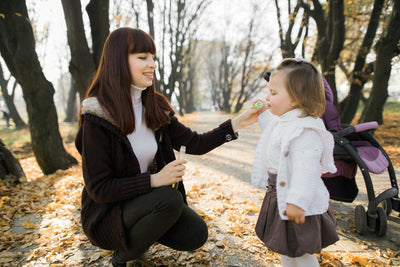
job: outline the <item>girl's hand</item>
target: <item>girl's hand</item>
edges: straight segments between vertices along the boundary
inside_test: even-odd
[[[184,174],[185,167],[184,163],[186,165],[187,161],[182,159],[178,159],[171,162],[165,166],[164,166],[160,172],[153,174],[150,177],[151,183],[151,187],[154,187],[152,188],[168,185],[182,181],[182,178],[185,173]]]
[[[292,220],[293,221],[297,224],[303,224],[305,221],[305,214],[304,210],[297,206],[292,204],[288,203],[285,212],[286,217],[287,215],[288,220]]]
[[[245,111],[236,117],[231,120],[233,131],[235,132],[240,129],[247,126],[251,125],[257,122],[257,118],[266,108],[264,107],[260,108],[256,108],[252,106]]]

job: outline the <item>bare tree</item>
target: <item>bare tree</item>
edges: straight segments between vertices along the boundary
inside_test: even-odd
[[[15,80],[11,89],[11,93],[9,93],[8,86],[9,83],[11,79],[11,74],[8,79],[5,78],[1,63],[0,64],[0,84],[2,95],[7,106],[9,115],[12,120],[14,121],[16,129],[17,128],[23,128],[27,126],[20,116],[14,102],[15,91],[18,84],[16,80]]]
[[[257,39],[255,35],[256,32],[259,32],[256,27],[255,18],[258,16],[253,16],[250,20],[248,25],[247,34],[244,40],[239,44],[239,49],[242,53],[242,60],[240,63],[241,68],[240,75],[240,83],[236,86],[238,89],[234,94],[231,102],[235,104],[234,112],[239,112],[242,108],[245,102],[256,95],[262,89],[261,82],[263,82],[261,75],[266,69],[268,67],[268,63],[264,62],[260,62],[258,59],[260,54],[256,49],[259,45],[259,44],[265,40],[263,38]],[[254,4],[253,10],[253,14],[257,14],[258,6]]]
[[[216,68],[216,67],[222,59],[222,53],[217,53],[220,51],[215,49],[223,44],[217,41],[213,41],[209,43],[207,50],[205,47],[205,54],[210,55],[203,59],[205,67],[204,72],[205,72],[204,77],[207,77],[208,85],[210,89],[211,96],[212,106],[220,108],[221,98],[220,92],[221,78],[222,77],[221,68]]]
[[[214,45],[210,49],[209,56],[205,58],[207,70],[207,76],[210,81],[211,86],[211,95],[213,99],[213,103],[221,110],[228,113],[232,111],[234,88],[237,84],[240,78],[239,76],[241,72],[241,64],[240,60],[242,51],[240,49],[239,44],[233,45],[225,39],[219,42],[215,41],[210,44]]]
[[[65,109],[66,116],[64,122],[74,122],[78,121],[78,118],[79,114],[77,104],[78,104],[76,100],[77,99],[77,95],[78,89],[74,79],[73,80],[73,77],[70,78],[69,91],[67,100],[66,111]]]
[[[161,45],[161,51],[157,57],[158,73],[158,80],[156,83],[156,89],[171,100],[172,96],[177,88],[182,77],[183,63],[183,59],[186,55],[184,54],[189,50],[185,48],[190,40],[191,32],[197,26],[196,24],[205,9],[209,4],[210,0],[189,1],[185,0],[165,0],[159,2],[158,11],[159,9],[161,23],[160,36],[157,40],[156,31],[154,19],[149,19],[149,28],[152,35]],[[155,10],[153,0],[147,0],[148,14],[148,18],[154,18]]]
[[[95,62],[95,66],[98,66],[102,52],[104,43],[106,39],[109,34],[109,17],[108,19],[109,11],[109,0],[91,0],[86,7],[86,10],[89,18],[91,31],[93,56]]]
[[[358,50],[353,69],[349,75],[350,81],[350,87],[349,94],[340,102],[340,115],[342,123],[351,123],[357,111],[359,103],[363,96],[362,91],[365,83],[371,79],[371,73],[373,70],[373,64],[366,64],[366,59],[371,50],[377,31],[383,7],[385,0],[375,0],[372,12],[368,14],[370,18],[366,32],[361,45]]]
[[[175,93],[179,104],[179,112],[182,117],[186,113],[192,113],[195,109],[195,97],[198,90],[198,85],[197,74],[199,71],[199,56],[197,52],[197,46],[199,42],[198,40],[190,40],[186,47],[185,55],[183,59],[182,66],[182,73],[181,78],[178,82],[178,89]]]
[[[212,42],[204,60],[207,71],[206,76],[209,82],[213,104],[215,106],[217,105],[219,109],[225,112],[239,112],[242,108],[245,102],[256,95],[264,87],[262,81],[261,74],[268,66],[268,60],[264,60],[265,55],[261,54],[259,50],[260,44],[266,41],[265,34],[261,37],[256,34],[263,32],[257,29],[261,25],[257,20],[258,14],[264,11],[258,5],[254,5],[250,11],[252,15],[248,23],[242,29],[242,34],[235,32],[235,38],[231,38],[225,31],[222,37],[222,41],[216,41]],[[226,24],[226,28],[232,26]]]
[[[53,100],[54,90],[53,86],[45,77],[42,71],[35,49],[35,42],[33,32],[28,15],[25,0],[16,0],[14,1],[0,1],[0,12],[3,16],[0,20],[0,52],[11,73],[16,79],[21,86],[26,104],[29,120],[32,148],[39,166],[45,174],[52,173],[59,169],[66,169],[77,162],[71,155],[67,153],[64,147],[58,126],[57,112]]]
[[[338,102],[336,84],[336,74],[335,70],[339,57],[344,45],[345,37],[345,27],[344,4],[344,0],[334,0],[327,2],[327,6],[325,7],[317,0],[311,0],[313,8],[310,3],[307,3],[302,0],[299,0],[306,13],[314,19],[316,23],[318,32],[317,37],[317,42],[315,46],[315,51],[314,55],[315,61],[320,63],[323,73],[333,92],[335,106]]]
[[[142,0],[133,0],[129,1],[123,0],[115,0],[111,2],[110,13],[113,15],[113,19],[110,23],[111,27],[114,26],[118,28],[124,25],[128,25],[130,24],[139,29],[141,25],[140,22],[140,14],[143,10],[141,4]],[[115,25],[112,24],[115,23]]]
[[[105,0],[97,1],[91,0],[86,8],[90,19],[93,48],[93,53],[91,53],[85,34],[82,16],[80,0],[62,0],[62,4],[67,27],[68,42],[71,53],[71,59],[69,69],[77,85],[81,100],[85,97],[87,89],[98,64],[104,42],[109,32],[109,20],[108,16],[109,0]]]
[[[361,116],[360,122],[372,121],[376,121],[382,125],[383,119],[383,109],[388,96],[388,83],[390,76],[392,65],[392,60],[394,55],[399,53],[400,47],[400,1],[394,1],[393,8],[391,14],[390,20],[376,45],[376,59],[374,67],[374,73],[373,84],[370,96]]]
[[[295,57],[295,51],[299,44],[303,44],[302,51],[302,56],[305,57],[304,42],[300,42],[306,40],[308,33],[308,26],[309,16],[307,12],[303,12],[302,16],[302,20],[297,32],[295,40],[292,40],[293,31],[295,30],[295,26],[297,21],[297,17],[299,13],[301,6],[301,2],[297,0],[297,3],[292,10],[292,5],[290,0],[288,0],[287,6],[288,12],[288,25],[287,30],[288,31],[284,32],[284,28],[282,24],[282,19],[281,10],[279,5],[278,0],[275,0],[275,4],[277,12],[277,17],[279,28],[279,32],[281,52],[283,58]]]

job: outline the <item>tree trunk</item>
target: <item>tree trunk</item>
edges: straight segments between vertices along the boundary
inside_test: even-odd
[[[147,10],[147,14],[149,29],[149,33],[155,40],[154,22],[154,4],[152,0],[146,0]]]
[[[343,48],[345,39],[345,28],[344,5],[344,0],[333,0],[328,2],[329,6],[327,16],[319,0],[312,0],[315,9],[311,9],[310,5],[303,2],[300,4],[305,10],[315,21],[317,25],[318,33],[316,49],[315,54],[321,66],[323,74],[325,77],[333,92],[334,100],[334,104],[337,106],[338,101],[337,96],[337,92],[335,78],[335,70],[338,58]]]
[[[0,49],[3,57],[7,64],[8,68],[21,86],[26,104],[33,150],[37,161],[44,174],[52,173],[59,169],[66,169],[77,162],[72,156],[68,154],[64,148],[58,126],[57,113],[53,99],[54,89],[52,85],[45,77],[42,71],[35,49],[35,40],[24,0],[16,0],[12,1],[0,1],[0,13],[4,15],[0,22]]]
[[[390,21],[388,25],[377,44],[376,49],[376,58],[374,72],[373,84],[368,102],[363,112],[359,122],[377,121],[379,124],[383,124],[383,108],[388,96],[388,82],[390,77],[392,60],[394,54],[398,48],[400,37],[400,1],[394,1],[394,5]]]
[[[13,155],[6,147],[0,138],[0,178],[1,180],[5,180],[9,182],[20,182],[24,180],[25,180],[25,174],[19,162]]]
[[[78,121],[78,116],[76,99],[76,95],[78,91],[77,88],[76,84],[73,78],[71,76],[71,84],[68,96],[68,100],[66,113],[66,117],[64,121],[65,122],[74,122]]]
[[[353,70],[352,75],[349,94],[345,98],[340,104],[340,115],[342,123],[350,124],[356,114],[359,103],[362,96],[362,90],[365,84],[369,79],[369,74],[364,72],[366,68],[365,66],[366,58],[369,53],[374,40],[379,23],[379,19],[381,15],[383,7],[384,0],[375,0],[374,7],[370,19],[368,26],[367,31],[364,37],[363,42],[358,52]]]
[[[109,28],[110,26],[108,17],[109,13],[109,0],[91,0],[87,6],[86,5],[86,10],[89,16],[90,24],[91,27],[92,45],[95,65],[98,66],[101,56],[103,48],[104,43],[106,39],[109,34]]]
[[[68,43],[71,51],[71,59],[69,67],[70,72],[74,79],[77,85],[80,96],[80,100],[86,96],[86,92],[90,84],[91,79],[96,70],[96,65],[93,57],[90,52],[85,35],[80,0],[62,0],[62,4],[67,28]]]

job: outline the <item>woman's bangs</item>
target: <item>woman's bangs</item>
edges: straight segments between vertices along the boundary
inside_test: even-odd
[[[129,52],[130,54],[135,53],[150,53],[154,55],[156,54],[156,48],[153,40],[151,36],[146,33],[142,31],[137,31],[130,37],[132,38],[129,47]]]

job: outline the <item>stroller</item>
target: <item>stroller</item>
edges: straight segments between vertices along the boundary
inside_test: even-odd
[[[384,236],[387,231],[387,216],[389,216],[392,210],[400,211],[400,200],[398,196],[398,186],[394,169],[389,157],[380,144],[374,138],[369,131],[378,128],[378,122],[370,122],[359,124],[354,126],[341,124],[339,119],[339,115],[336,108],[333,104],[333,97],[331,89],[325,79],[324,80],[326,99],[326,107],[325,112],[322,117],[326,127],[332,134],[335,142],[334,153],[335,164],[338,170],[335,174],[324,174],[322,178],[330,194],[331,199],[344,202],[353,202],[357,195],[358,191],[355,176],[358,166],[363,176],[366,187],[368,199],[368,205],[367,212],[362,204],[355,207],[355,224],[356,230],[359,234],[363,234],[367,232],[369,228],[374,229],[376,236]],[[391,185],[390,187],[376,197],[370,173],[380,174],[387,170]]]

